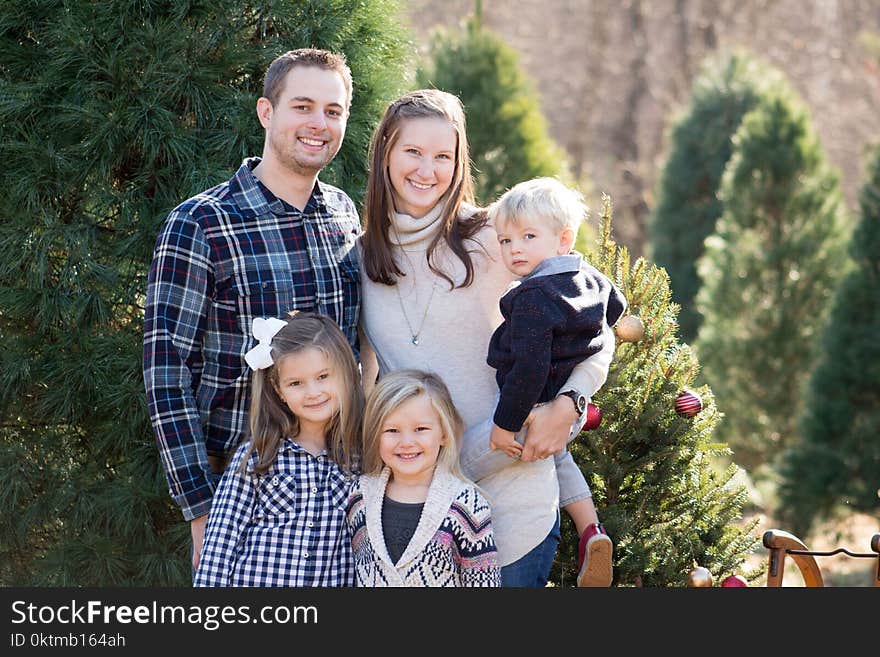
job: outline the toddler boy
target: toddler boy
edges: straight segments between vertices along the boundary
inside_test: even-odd
[[[500,309],[504,320],[490,339],[487,361],[496,371],[499,394],[490,441],[492,447],[518,459],[526,439],[522,426],[535,404],[551,401],[558,395],[570,396],[581,416],[572,427],[569,442],[578,435],[586,414],[587,401],[604,384],[615,347],[615,338],[611,328],[626,308],[626,300],[609,279],[572,250],[580,223],[586,218],[587,209],[580,194],[552,178],[539,178],[518,184],[501,196],[489,209],[489,218],[496,232],[506,268],[519,277],[500,300]],[[610,586],[612,579],[612,542],[600,524],[588,484],[567,449],[554,456],[560,491],[560,504],[572,518],[580,537],[577,586]],[[595,359],[593,389],[580,391],[561,389],[577,364],[586,359]]]

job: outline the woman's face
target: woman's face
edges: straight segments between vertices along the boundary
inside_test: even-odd
[[[392,185],[395,210],[419,219],[433,208],[450,187],[454,175],[457,140],[457,133],[448,121],[442,118],[427,117],[402,120],[398,137],[389,154],[388,161],[388,175]]]

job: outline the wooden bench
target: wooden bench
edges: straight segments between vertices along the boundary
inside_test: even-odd
[[[851,557],[874,559],[875,563],[872,574],[874,587],[880,587],[880,533],[874,534],[870,540],[871,553],[854,553],[844,547],[825,552],[808,550],[801,540],[789,533],[778,529],[770,529],[763,534],[763,544],[770,552],[766,587],[781,587],[783,578],[786,557],[790,557],[800,571],[806,587],[823,587],[824,581],[816,557],[833,555],[843,553]]]

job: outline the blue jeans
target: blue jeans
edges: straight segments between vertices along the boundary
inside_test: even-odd
[[[502,587],[533,587],[538,588],[546,586],[557,549],[560,538],[560,519],[558,514],[554,525],[547,537],[541,543],[520,559],[508,565],[501,568],[501,579]]]

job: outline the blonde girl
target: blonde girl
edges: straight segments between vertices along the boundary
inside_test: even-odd
[[[476,587],[501,585],[488,503],[473,483],[467,480],[460,470],[458,442],[464,426],[444,382],[434,374],[416,370],[402,370],[387,375],[378,382],[369,395],[364,417],[363,473],[351,491],[347,515],[352,541],[358,586]]]
[[[259,343],[244,356],[254,373],[249,421],[251,437],[237,449],[218,486],[208,521],[194,586],[351,586],[355,582],[350,542],[345,526],[345,508],[350,486],[352,465],[357,458],[363,402],[357,367],[349,343],[332,318],[309,312],[293,312],[286,320],[257,318],[253,324],[253,336]]]

